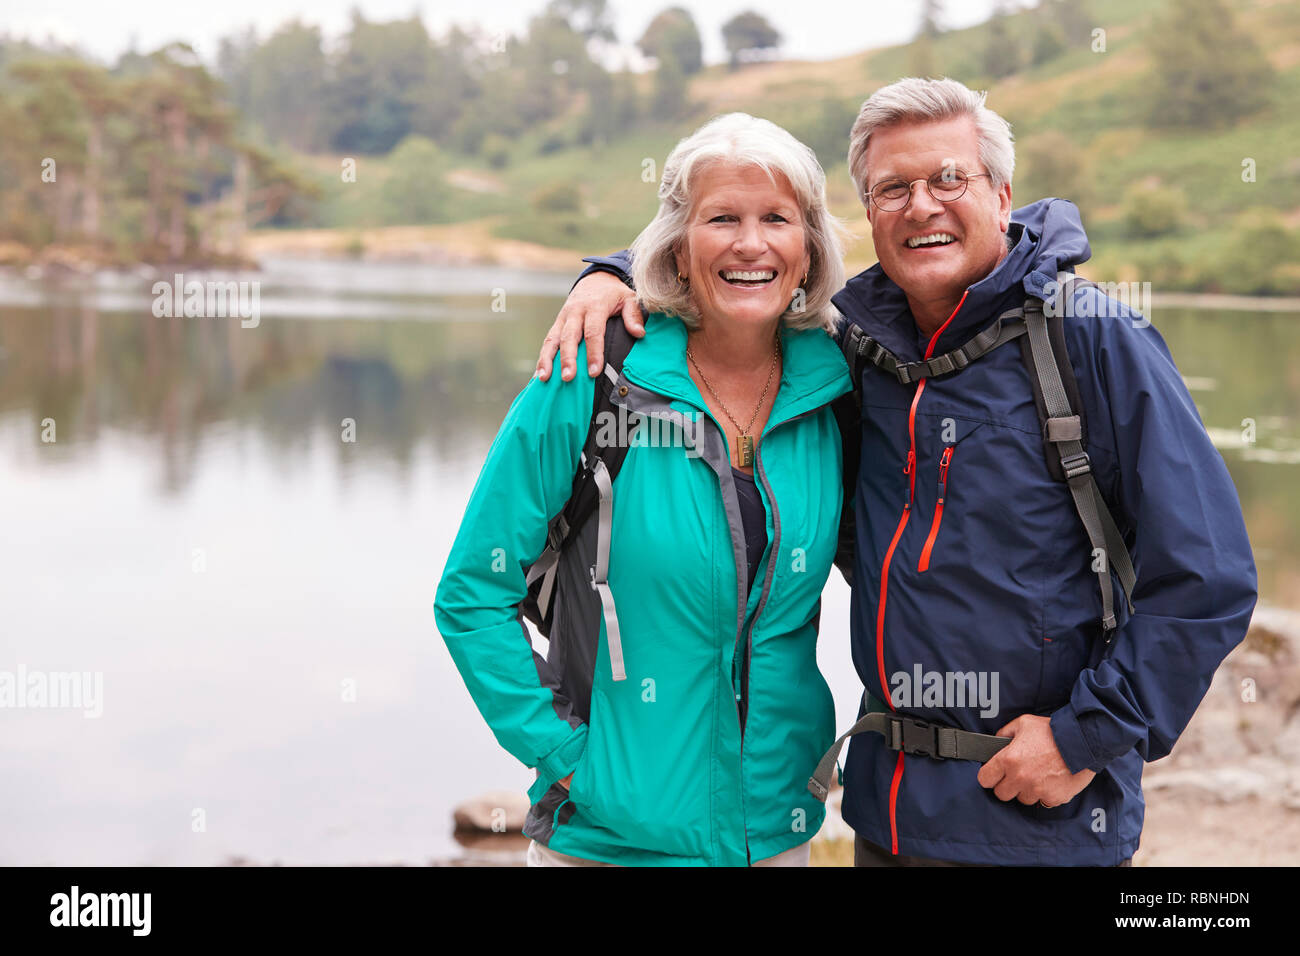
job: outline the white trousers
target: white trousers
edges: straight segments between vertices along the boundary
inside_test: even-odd
[[[535,841],[531,841],[527,853],[527,866],[613,866],[618,865],[558,853]],[[771,857],[754,862],[752,866],[808,867],[810,857],[810,840]]]

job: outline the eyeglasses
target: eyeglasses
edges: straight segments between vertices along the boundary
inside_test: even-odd
[[[917,182],[925,182],[929,194],[939,202],[950,203],[962,197],[966,191],[970,180],[983,177],[992,178],[990,174],[967,174],[949,167],[927,178],[909,181],[892,180],[879,183],[866,194],[880,211],[897,211],[906,207],[912,199],[912,186]]]

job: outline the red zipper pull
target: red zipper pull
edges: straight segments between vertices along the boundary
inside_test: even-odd
[[[905,466],[902,472],[906,475],[910,475],[913,470],[915,465],[915,450],[909,450]]]
[[[932,551],[940,528],[945,505],[946,489],[949,467],[955,446],[946,446],[939,461],[939,486],[934,515],[929,533],[922,550],[917,567],[918,572],[926,572],[929,567]]]

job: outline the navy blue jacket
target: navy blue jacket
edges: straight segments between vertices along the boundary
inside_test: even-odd
[[[990,735],[1021,714],[1048,715],[1058,748],[1072,773],[1089,767],[1098,774],[1073,800],[1052,809],[1003,801],[977,783],[978,763],[898,754],[873,732],[852,738],[845,766],[844,818],[863,838],[899,854],[990,864],[1114,865],[1136,852],[1144,815],[1142,764],[1168,754],[1203,697],[1217,666],[1245,634],[1257,596],[1255,568],[1235,489],[1160,334],[1139,313],[1084,287],[1064,319],[1066,342],[1084,406],[1089,454],[1097,480],[1129,545],[1137,573],[1132,616],[1112,575],[1118,629],[1108,644],[1101,635],[1101,603],[1092,550],[1066,485],[1049,476],[1030,377],[1016,344],[1003,345],[957,373],[905,385],[868,363],[863,375],[862,454],[855,500],[856,554],[852,571],[851,627],[853,660],[875,707]],[[1049,296],[1058,272],[1090,258],[1089,245],[1074,204],[1049,198],[1013,212],[1009,253],[992,273],[973,285],[933,343],[915,327],[903,292],[877,265],[851,279],[833,301],[842,314],[904,362],[942,354],[961,345],[1029,296]],[[997,707],[954,698],[959,673],[980,680]],[[625,269],[625,257],[590,259],[611,272]]]

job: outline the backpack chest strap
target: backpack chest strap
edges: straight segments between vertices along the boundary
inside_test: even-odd
[[[991,325],[958,348],[927,360],[907,363],[900,363],[895,356],[872,338],[864,334],[858,334],[855,352],[859,363],[854,373],[861,370],[861,363],[869,363],[894,376],[902,384],[909,384],[924,378],[948,374],[963,369],[984,355],[1026,333],[1023,308],[1017,308],[1004,313]]]

